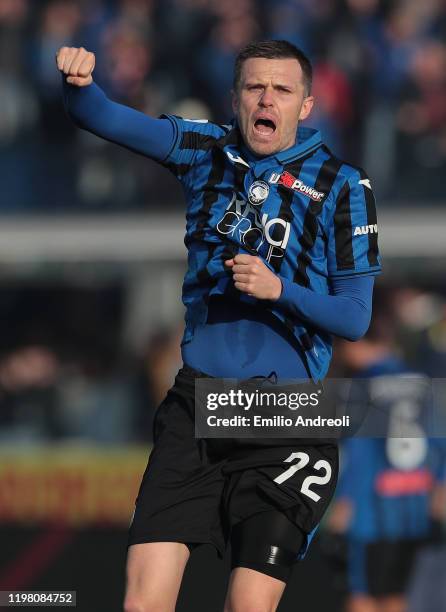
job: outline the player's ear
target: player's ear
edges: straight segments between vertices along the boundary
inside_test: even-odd
[[[300,110],[299,119],[301,121],[307,118],[310,114],[312,110],[314,103],[314,98],[313,96],[309,96],[305,98],[304,99]]]
[[[237,114],[238,110],[238,105],[239,107],[238,100],[238,96],[236,90],[232,89],[231,91],[232,103],[232,109],[234,114]]]

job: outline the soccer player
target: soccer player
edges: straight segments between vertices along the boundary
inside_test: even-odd
[[[393,321],[382,306],[374,311],[374,319],[367,335],[356,343],[338,342],[337,355],[350,372],[360,379],[365,402],[381,421],[383,437],[361,437],[348,439],[343,445],[343,464],[335,502],[328,523],[333,531],[346,534],[348,543],[348,588],[350,594],[346,612],[403,612],[407,609],[406,592],[415,564],[416,554],[438,530],[439,521],[444,520],[446,485],[446,448],[444,439],[427,437],[424,425],[428,416],[430,397],[428,379],[411,371],[398,355],[393,339]],[[409,437],[399,437],[406,430]]]
[[[174,611],[183,572],[193,547],[210,542],[222,556],[227,540],[231,541],[233,567],[225,607],[225,612],[275,611],[296,560],[303,556],[333,494],[337,477],[337,445],[330,440],[228,440],[194,439],[194,383],[202,377],[267,378],[274,372],[279,379],[320,380],[326,375],[330,359],[332,334],[353,340],[364,334],[370,321],[373,278],[380,271],[375,207],[371,184],[364,171],[337,159],[323,143],[319,132],[299,124],[308,117],[315,102],[311,94],[312,66],[303,52],[284,40],[253,43],[241,50],[235,62],[233,97],[234,120],[228,125],[168,116],[155,119],[111,101],[93,81],[94,55],[82,48],[61,48],[56,63],[62,73],[66,111],[79,126],[159,162],[173,172],[184,187],[186,202],[188,265],[183,287],[183,301],[186,307],[186,328],[182,344],[184,365],[154,418],[154,446],[139,492],[129,538],[125,610]]]

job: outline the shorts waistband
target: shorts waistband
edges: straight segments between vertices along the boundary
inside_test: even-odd
[[[195,378],[214,378],[214,377],[205,373],[195,369],[188,365],[189,364],[184,363],[178,373],[178,376],[182,375],[189,376]]]
[[[283,439],[279,438],[262,439],[254,438],[250,441],[244,438],[240,443],[244,446],[288,446],[298,442],[302,446],[321,446],[328,445],[332,446],[337,444],[336,439],[329,439],[319,438],[315,439],[305,438],[296,439],[290,438]],[[173,392],[175,388],[182,393],[186,394],[189,398],[193,400],[195,396],[195,379],[217,379],[217,378],[191,367],[187,364],[183,364],[176,377]],[[239,379],[239,382],[264,384],[263,383],[275,385],[283,389],[292,386],[294,392],[297,386],[302,390],[309,391],[320,388],[321,383],[317,384],[311,379],[298,383],[281,385],[271,374],[268,376],[258,376],[247,379]]]
[[[183,364],[183,365],[178,372],[175,378],[174,388],[181,389],[189,395],[195,396],[195,381],[198,379],[210,379],[215,378],[200,371],[193,368],[187,364]]]
[[[265,383],[269,383],[273,385],[277,385],[284,388],[292,386],[293,387],[297,386],[302,389],[317,390],[323,387],[322,382],[315,383],[311,378],[305,381],[282,383],[278,379],[276,372],[272,371],[268,376],[260,375],[247,378],[236,378],[241,383],[253,383],[257,382],[260,384]],[[194,386],[194,382],[196,378],[213,379],[217,378],[194,368],[185,363],[184,362],[176,377],[176,383]]]

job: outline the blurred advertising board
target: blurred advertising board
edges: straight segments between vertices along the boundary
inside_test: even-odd
[[[145,447],[117,447],[111,448],[59,446],[21,449],[0,449],[0,522],[29,524],[56,522],[75,527],[102,525],[129,526],[140,480],[147,462],[148,452]]]

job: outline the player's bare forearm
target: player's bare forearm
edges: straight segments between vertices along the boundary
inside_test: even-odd
[[[58,69],[67,76],[66,83],[79,87],[84,87],[90,85],[93,81],[92,75],[95,65],[95,57],[94,53],[88,51],[82,47],[78,48],[72,47],[61,47],[56,54],[56,61]]]
[[[258,299],[275,301],[280,297],[282,289],[282,284],[279,277],[270,270],[259,257],[245,254],[238,254],[232,259],[225,261],[225,265],[232,271],[234,283],[235,287],[240,291]]]

